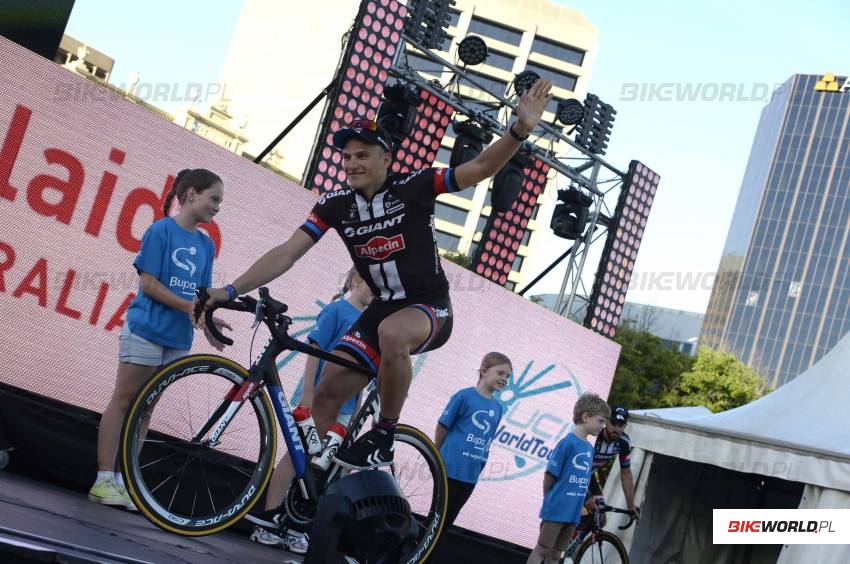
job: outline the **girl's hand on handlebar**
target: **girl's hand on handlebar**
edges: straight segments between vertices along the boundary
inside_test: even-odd
[[[204,334],[208,341],[216,350],[221,351],[224,349],[225,345],[213,336],[212,334],[206,326],[203,326]],[[213,321],[220,334],[222,333],[222,329],[232,330],[231,325],[222,319],[214,317]]]
[[[208,288],[207,290],[208,298],[204,304],[202,304],[203,310],[209,309],[211,307],[216,303],[229,301],[229,295],[226,289],[222,288]],[[193,320],[195,322],[196,326],[205,328],[205,317],[202,313],[198,318]],[[194,301],[197,302],[197,296]]]

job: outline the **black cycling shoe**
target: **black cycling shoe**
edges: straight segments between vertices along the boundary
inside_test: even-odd
[[[366,469],[390,465],[393,461],[394,451],[394,432],[378,427],[364,434],[350,448],[338,451],[334,457],[334,461],[345,469]]]

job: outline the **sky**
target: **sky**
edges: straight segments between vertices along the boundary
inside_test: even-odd
[[[769,92],[796,73],[850,75],[850,4],[844,0],[810,0],[806,3],[778,0],[769,3],[716,0],[634,2],[630,0],[574,0],[557,2],[582,12],[599,31],[599,52],[589,89],[618,111],[605,160],[625,171],[631,159],[639,160],[660,174],[661,181],[638,257],[627,300],[702,313],[707,306],[715,271],[719,262],[761,110],[769,100]],[[234,0],[216,2],[152,0],[141,4],[122,4],[120,14],[113,3],[102,0],[77,0],[65,32],[116,59],[111,83],[127,83],[132,72],[139,72],[141,82],[176,83],[178,93],[189,83],[200,83],[209,93],[219,74],[242,3]],[[559,267],[530,293],[558,292],[565,269]],[[552,260],[564,251],[568,242],[548,235]],[[697,100],[663,98],[684,88],[700,94]],[[735,100],[719,99],[714,93],[725,84],[734,85]],[[169,111],[178,110],[181,103],[157,104]],[[585,278],[594,276],[595,262],[585,267]]]

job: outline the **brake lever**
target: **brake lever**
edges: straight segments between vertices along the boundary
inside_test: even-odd
[[[259,326],[263,319],[263,300],[257,300],[255,308],[254,316],[254,320],[252,324],[251,329],[255,329]]]

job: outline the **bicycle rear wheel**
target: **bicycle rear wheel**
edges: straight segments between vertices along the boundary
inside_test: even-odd
[[[626,550],[619,538],[615,535],[607,531],[603,531],[595,535],[590,534],[582,543],[577,550],[574,559],[574,564],[629,564],[629,559]]]
[[[425,561],[435,547],[443,529],[445,519],[447,500],[447,479],[444,465],[438,450],[432,441],[422,431],[404,424],[397,426],[395,437],[394,464],[379,470],[391,472],[394,476],[411,507],[411,512],[419,525],[420,531],[415,544],[407,552],[401,561],[405,564],[417,564]]]
[[[245,515],[257,501],[268,482],[276,459],[276,436],[272,407],[266,394],[259,389],[241,404],[215,444],[211,443],[210,435],[219,427],[227,407],[233,407],[232,395],[248,377],[247,370],[227,358],[210,355],[194,355],[182,358],[162,368],[150,378],[134,398],[123,425],[119,455],[128,492],[142,513],[157,526],[180,535],[195,536],[215,533],[231,525]],[[206,427],[203,437],[197,434]]]

